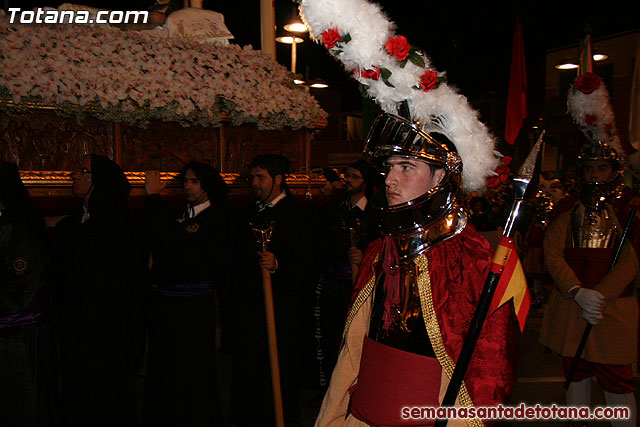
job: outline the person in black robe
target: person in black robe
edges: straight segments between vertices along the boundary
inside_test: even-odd
[[[149,342],[142,423],[146,426],[194,427],[222,425],[216,358],[216,291],[227,284],[227,215],[225,205],[228,189],[217,170],[210,166],[199,162],[190,162],[180,171],[187,206],[183,214],[177,219],[172,215],[168,202],[159,195],[164,186],[157,171],[147,171],[145,187],[148,206],[148,228],[153,265],[152,270],[153,295],[149,316]]]
[[[300,425],[299,384],[301,349],[305,311],[301,301],[309,285],[310,241],[304,213],[295,203],[286,183],[286,175],[289,169],[289,160],[282,156],[273,154],[263,154],[253,159],[250,165],[252,191],[255,198],[255,206],[239,221],[235,236],[238,243],[235,260],[236,266],[231,294],[233,307],[231,407],[230,419],[233,424],[241,426],[274,425],[273,397],[272,393],[261,269],[266,268],[271,272],[284,414],[286,426]],[[273,226],[267,251],[263,251],[251,231],[252,227],[263,229]]]
[[[44,224],[33,208],[30,197],[20,178],[17,166],[0,160],[0,426],[29,427],[53,425],[54,408],[56,403],[56,370],[50,320],[50,294],[45,280],[47,267],[43,236]]]
[[[55,281],[54,296],[60,339],[61,369],[61,409],[62,423],[65,427],[132,426],[138,425],[134,385],[134,368],[140,345],[136,340],[144,337],[139,333],[142,326],[139,320],[141,288],[144,284],[145,256],[139,233],[133,224],[127,205],[130,186],[120,167],[109,158],[92,154],[85,157],[77,170],[73,172],[73,194],[82,201],[81,209],[60,221],[51,232],[53,271]]]
[[[358,268],[367,244],[377,238],[379,234],[374,213],[369,203],[373,197],[375,190],[381,186],[381,176],[368,161],[361,159],[347,166],[344,176],[344,199],[338,204],[319,209],[313,217],[314,260],[317,271],[316,288],[315,293],[317,297],[314,312],[316,323],[315,327],[317,371],[318,383],[324,392],[336,362],[340,347],[344,327],[353,289],[352,265]]]

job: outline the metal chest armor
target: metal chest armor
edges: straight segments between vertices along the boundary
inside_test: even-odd
[[[613,248],[617,240],[619,234],[620,227],[614,214],[611,204],[599,210],[591,209],[582,205],[578,205],[572,213],[571,223],[572,225],[571,241],[568,247],[579,248],[600,248],[602,249]]]
[[[385,309],[386,295],[383,284],[385,279],[384,272],[379,278],[375,286],[369,331],[369,338],[391,347],[412,353],[430,357],[436,357],[433,349],[424,323],[417,283],[417,273],[415,264],[408,264],[400,266],[401,284],[404,288],[404,298],[400,305],[391,307],[392,322],[387,329],[383,328],[382,316]]]

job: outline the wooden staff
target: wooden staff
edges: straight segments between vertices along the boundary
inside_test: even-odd
[[[284,419],[283,404],[281,390],[279,363],[277,343],[275,315],[272,287],[271,272],[266,268],[261,268],[262,276],[268,343],[274,408],[276,427],[284,427]],[[267,246],[270,240],[273,227],[273,223],[266,229],[260,229],[255,227],[251,224],[252,229],[259,243],[262,247],[263,252],[267,251]]]

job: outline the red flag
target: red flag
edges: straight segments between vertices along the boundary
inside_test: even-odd
[[[489,315],[509,301],[513,299],[513,306],[517,317],[521,332],[523,331],[526,319],[529,311],[531,299],[523,269],[514,246],[513,239],[502,237],[494,257],[493,271],[501,274],[489,311]]]
[[[513,145],[522,126],[523,119],[527,117],[526,102],[526,93],[527,85],[526,68],[524,50],[524,45],[521,25],[517,16],[516,20],[512,51],[512,59],[510,73],[510,78],[507,103],[507,109],[505,129],[505,140],[509,143]]]

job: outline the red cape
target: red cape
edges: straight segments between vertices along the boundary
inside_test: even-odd
[[[440,328],[445,349],[455,362],[460,352],[492,262],[493,252],[488,242],[471,226],[467,225],[461,233],[437,245],[425,253],[428,259],[434,307]],[[514,368],[514,329],[511,304],[505,304],[486,320],[477,343],[475,350],[465,377],[465,384],[475,406],[494,406],[505,401],[516,378]],[[369,245],[365,253],[352,298],[352,305],[356,296],[371,278],[376,256],[381,251],[383,239],[380,238]],[[377,265],[374,271],[380,271]]]

